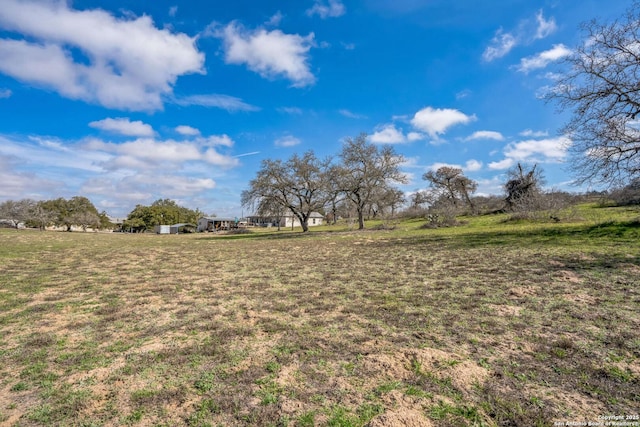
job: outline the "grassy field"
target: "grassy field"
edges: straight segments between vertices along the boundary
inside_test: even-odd
[[[448,229],[421,229],[422,221],[401,222],[395,229],[358,232],[334,225],[308,233],[266,232],[228,236],[201,234],[173,236],[0,230],[0,426],[63,425],[318,426],[550,426],[557,422],[598,421],[601,415],[636,415],[640,406],[640,212],[634,209],[583,207],[568,221],[554,223],[505,222],[505,216],[468,217],[466,225]]]

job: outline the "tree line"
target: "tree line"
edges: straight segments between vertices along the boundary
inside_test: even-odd
[[[10,200],[0,203],[0,219],[7,221],[16,229],[21,224],[31,227],[43,229],[48,226],[53,225],[64,228],[70,232],[73,226],[80,226],[84,231],[88,228],[107,228],[111,226],[108,216],[105,212],[100,213],[88,198],[80,196],[76,196],[69,199],[59,198],[51,200],[39,201],[30,199]]]
[[[10,200],[0,203],[0,219],[17,229],[21,223],[28,227],[43,229],[50,226],[62,227],[68,231],[72,231],[72,227],[80,227],[85,231],[89,229],[112,229],[120,227],[124,230],[143,232],[152,229],[157,225],[184,223],[195,224],[200,216],[204,215],[201,211],[182,207],[172,200],[168,199],[158,199],[149,206],[139,204],[130,212],[122,224],[118,226],[112,223],[106,212],[99,212],[88,198],[81,196],[76,196],[69,199],[62,198],[40,201],[30,199]]]

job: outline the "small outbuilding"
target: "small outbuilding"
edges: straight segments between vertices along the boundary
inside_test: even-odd
[[[170,234],[171,230],[171,226],[169,225],[158,225],[154,227],[154,232],[155,230],[156,234]]]
[[[200,232],[212,232],[229,230],[233,229],[238,228],[240,221],[236,218],[221,218],[215,217],[211,218],[207,217],[203,217],[198,220],[197,231]]]

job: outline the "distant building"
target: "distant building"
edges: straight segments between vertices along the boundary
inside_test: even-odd
[[[188,223],[178,223],[180,224],[166,225],[158,225],[153,228],[157,234],[178,234],[181,232],[192,232],[196,227],[196,225]]]
[[[267,227],[273,226],[276,227],[280,224],[280,227],[300,227],[301,225],[300,221],[297,216],[290,212],[288,212],[279,218],[274,216],[260,216],[256,215],[247,217],[248,225]],[[324,216],[317,212],[312,212],[308,220],[308,226],[318,226],[324,224]]]
[[[239,227],[240,222],[238,218],[221,218],[215,217],[211,218],[207,217],[203,217],[198,220],[197,229],[198,232],[210,232],[228,230]]]

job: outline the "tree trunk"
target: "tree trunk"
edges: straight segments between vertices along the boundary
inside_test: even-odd
[[[358,209],[358,221],[359,225],[358,228],[359,230],[363,230],[364,228],[364,218],[363,211],[362,209]]]

